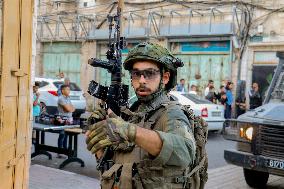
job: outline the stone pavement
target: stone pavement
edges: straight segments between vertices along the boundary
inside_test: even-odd
[[[100,185],[99,180],[85,176],[70,172],[52,168],[43,166],[42,165],[38,165],[34,164],[36,165],[31,165],[30,172],[30,183],[29,189],[99,189]]]
[[[251,189],[246,183],[243,174],[243,168],[232,165],[228,165],[226,166],[209,170],[208,172],[208,176],[209,178],[207,183],[205,189]],[[269,180],[267,185],[267,189],[283,189],[284,187],[284,177],[274,176],[275,175],[270,175]]]
[[[43,166],[39,165],[31,165],[30,174],[30,189],[99,189],[99,180],[74,173]],[[232,165],[228,165],[223,167],[209,170],[209,179],[206,185],[205,189],[251,189],[246,184],[244,179],[243,174],[242,168]],[[282,177],[270,175],[267,189],[279,189],[284,188],[284,178]]]

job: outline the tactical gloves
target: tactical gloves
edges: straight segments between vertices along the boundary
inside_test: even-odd
[[[107,119],[94,124],[90,127],[89,135],[88,136],[86,140],[87,145],[87,149],[93,153],[93,154],[97,152],[99,150],[111,145],[116,145],[120,143],[129,142],[133,142],[135,141],[136,133],[136,125],[129,123],[118,117],[112,113],[111,113]]]
[[[91,123],[92,121],[92,119],[100,121],[106,119],[106,117],[107,113],[105,109],[101,108],[97,109],[93,112],[92,113],[90,117],[88,119],[88,123]]]

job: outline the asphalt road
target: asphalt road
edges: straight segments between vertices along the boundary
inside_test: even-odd
[[[209,132],[208,138],[208,142],[206,146],[206,151],[207,149],[209,163],[208,166],[209,169],[213,169],[225,166],[226,165],[227,165],[226,161],[224,159],[224,149],[228,149],[235,148],[236,142],[225,140],[221,134],[219,133],[211,133]]]
[[[208,139],[207,150],[209,161],[209,169],[213,169],[225,166],[227,164],[224,159],[223,156],[224,149],[234,148],[235,144],[234,142],[225,140],[223,138],[219,133],[209,133]],[[65,170],[77,173],[96,178],[98,178],[98,172],[96,169],[96,161],[94,157],[86,150],[85,137],[84,135],[79,135],[78,140],[78,156],[84,161],[86,166],[83,168],[77,163],[72,163],[66,166],[64,169]],[[60,159],[56,157],[56,154],[52,154],[54,159],[48,160],[47,156],[41,155],[36,157],[32,159],[32,163],[39,164],[55,168],[58,168],[60,164],[64,159]],[[46,133],[46,144],[56,146],[57,142],[58,134],[50,133]]]

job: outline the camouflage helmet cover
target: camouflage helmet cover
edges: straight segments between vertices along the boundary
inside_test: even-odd
[[[157,63],[162,66],[165,70],[170,71],[171,74],[169,83],[166,86],[166,90],[168,91],[173,88],[176,84],[177,76],[177,68],[183,66],[183,62],[179,59],[175,57],[165,48],[157,44],[155,44],[148,42],[144,42],[139,44],[129,51],[128,55],[125,60],[124,63],[124,69],[127,70],[131,70],[132,68],[133,63],[134,63],[140,60],[148,60],[153,61]]]

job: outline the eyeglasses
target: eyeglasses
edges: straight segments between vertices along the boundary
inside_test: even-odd
[[[141,77],[142,74],[144,78],[148,80],[150,80],[154,79],[160,74],[160,70],[158,70],[150,68],[151,69],[139,70],[135,69],[131,71],[131,78],[135,80],[139,80]]]

